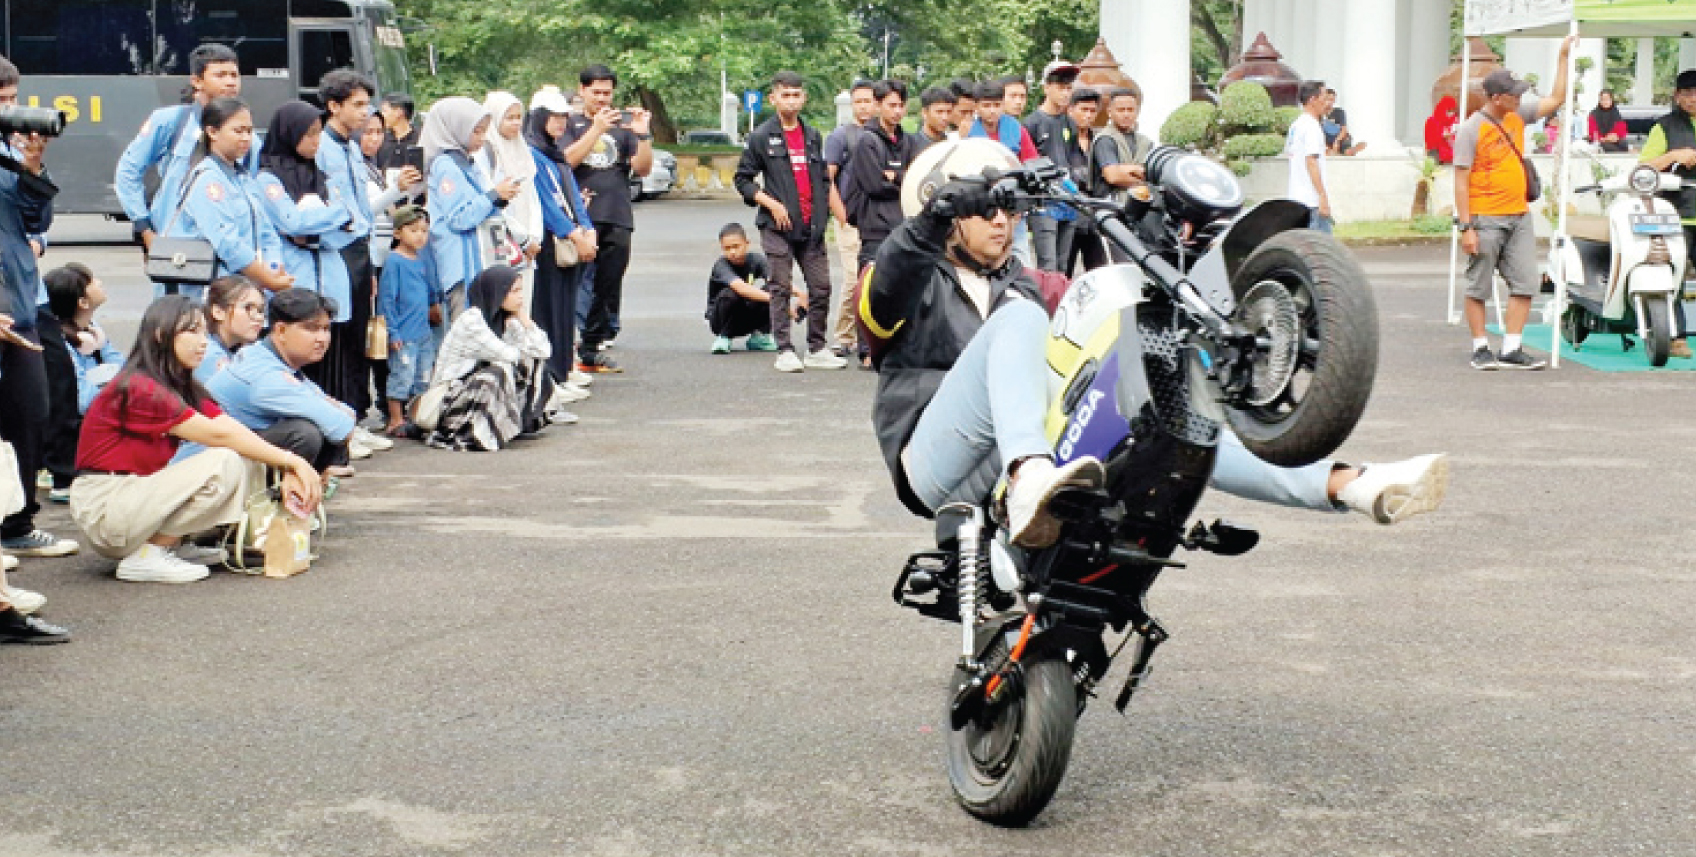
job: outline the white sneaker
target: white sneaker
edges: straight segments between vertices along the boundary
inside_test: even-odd
[[[393,448],[395,442],[391,439],[377,434],[362,427],[356,427],[353,433],[358,436],[363,444],[368,448],[374,451],[387,451]]]
[[[16,557],[6,554],[0,557],[0,570],[11,571],[19,567],[19,561]]]
[[[1396,523],[1408,517],[1437,509],[1445,496],[1449,472],[1447,457],[1443,454],[1429,454],[1393,463],[1364,465],[1360,476],[1349,483],[1338,494],[1338,500],[1351,509],[1366,515],[1378,523],[1387,525]]]
[[[834,354],[827,349],[810,353],[805,360],[805,366],[809,368],[830,369],[844,369],[848,364],[847,360]]]
[[[229,560],[228,552],[220,547],[204,547],[185,542],[172,549],[172,553],[180,560],[202,566],[212,566],[224,564]]]
[[[133,582],[190,583],[204,579],[210,574],[207,568],[182,560],[170,551],[151,544],[146,544],[119,563],[116,574],[118,579]]]
[[[581,419],[575,413],[561,409],[553,411],[552,420],[553,424],[566,425],[573,425],[578,423]]]
[[[587,400],[592,395],[588,389],[568,383],[556,385],[556,401],[568,404]]]
[[[793,350],[784,350],[776,359],[774,367],[778,372],[793,373],[803,372],[805,367],[802,361]]]
[[[1017,469],[1005,496],[1012,542],[1022,547],[1043,548],[1053,544],[1059,535],[1060,521],[1048,514],[1047,505],[1054,495],[1066,487],[1100,488],[1105,481],[1105,471],[1100,461],[1092,457],[1082,457],[1058,468],[1047,458],[1027,458]]]
[[[568,384],[584,388],[590,388],[593,384],[595,378],[591,374],[576,370],[572,370],[568,375],[566,380]]]
[[[30,615],[41,609],[46,603],[45,597],[39,593],[33,591],[7,586],[4,590],[5,598],[17,612],[23,615]]]

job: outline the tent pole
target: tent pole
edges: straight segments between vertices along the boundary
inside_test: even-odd
[[[1462,73],[1459,85],[1459,122],[1464,123],[1468,117],[1467,109],[1470,95],[1470,54],[1466,24],[1470,14],[1471,0],[1464,0],[1461,33]],[[1456,308],[1456,299],[1458,275],[1457,266],[1460,235],[1458,226],[1452,224],[1449,249],[1448,291],[1446,305],[1446,320],[1451,325],[1458,324],[1461,317]],[[1458,216],[1459,200],[1455,204],[1455,211]]]
[[[1565,100],[1562,105],[1561,138],[1558,153],[1559,208],[1556,231],[1552,238],[1552,254],[1562,254],[1568,241],[1568,210],[1571,199],[1572,180],[1569,174],[1572,124],[1576,107],[1575,103],[1577,50],[1568,50],[1565,70],[1566,82]],[[1559,368],[1561,351],[1561,324],[1566,302],[1566,277],[1564,273],[1555,279],[1554,314],[1550,327],[1550,358],[1552,367]],[[1579,32],[1579,23],[1575,15],[1569,26],[1569,37],[1576,37]]]

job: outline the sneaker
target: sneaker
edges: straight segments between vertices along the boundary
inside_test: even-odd
[[[1506,369],[1529,370],[1540,370],[1545,369],[1547,365],[1546,361],[1530,357],[1520,348],[1513,351],[1502,354],[1496,361],[1499,368]]]
[[[731,338],[724,336],[719,336],[715,338],[709,353],[716,355],[728,354],[731,349]]]
[[[19,566],[19,560],[15,557],[8,554],[0,555],[0,570],[9,571],[16,570]]]
[[[1672,357],[1688,359],[1693,357],[1693,352],[1687,341],[1683,339],[1677,339],[1670,343],[1669,355]]]
[[[1498,363],[1493,353],[1488,346],[1481,346],[1472,353],[1470,364],[1472,368],[1478,370],[1491,371],[1499,368]]]
[[[614,345],[615,338],[610,338],[603,341],[598,345],[598,350],[603,352],[612,349]]]
[[[1027,458],[1018,468],[1006,494],[1010,536],[1014,544],[1029,548],[1042,548],[1052,545],[1059,536],[1060,521],[1047,513],[1047,503],[1064,487],[1100,488],[1105,481],[1105,471],[1099,460],[1086,456],[1059,467],[1046,457]]]
[[[573,425],[578,423],[581,419],[575,413],[561,409],[557,409],[552,413],[551,420],[552,424],[567,425]]]
[[[69,488],[54,488],[49,493],[48,497],[49,501],[58,504],[68,504],[70,501],[70,492]]]
[[[73,539],[58,539],[49,533],[37,529],[24,536],[0,541],[0,548],[11,554],[23,557],[60,557],[72,555],[78,552],[81,546]]]
[[[189,563],[201,566],[213,566],[225,564],[229,558],[228,552],[220,547],[201,546],[186,542],[182,542],[170,551],[178,558]]]
[[[588,388],[592,386],[594,379],[591,374],[574,370],[568,373],[566,383],[583,388]]]
[[[1366,515],[1378,523],[1387,525],[1396,523],[1408,517],[1437,509],[1445,496],[1449,471],[1446,454],[1429,454],[1393,463],[1362,466],[1361,474],[1338,493],[1338,500],[1348,508]]]
[[[51,473],[47,469],[38,470],[36,485],[36,490],[50,490],[53,486],[53,478]]]
[[[793,373],[803,372],[805,367],[802,361],[793,350],[784,350],[776,359],[774,367],[778,372]]]
[[[171,551],[149,543],[122,560],[117,567],[116,575],[119,580],[134,582],[191,583],[204,579],[210,575],[206,567],[189,562],[178,557]]]
[[[587,400],[591,395],[590,391],[582,387],[568,383],[555,385],[555,401],[564,404],[568,404]]]
[[[376,434],[362,427],[354,429],[354,434],[359,435],[362,443],[369,448],[375,451],[390,451],[394,446],[393,440]]]
[[[752,352],[774,352],[778,350],[776,342],[770,334],[764,333],[755,333],[748,336],[745,345],[746,350]]]
[[[15,610],[0,611],[0,644],[50,645],[69,642],[71,637],[70,632],[65,628],[48,623],[38,618],[24,615]]]
[[[806,368],[831,369],[843,369],[848,365],[847,360],[832,353],[828,350],[821,350],[810,353],[805,360]]]
[[[39,611],[46,603],[45,597],[37,592],[8,586],[3,589],[4,597],[18,613],[27,616]]]
[[[581,372],[594,374],[609,373],[618,373],[623,371],[613,359],[602,353],[596,353],[591,356],[581,356],[576,365],[576,369]]]
[[[351,465],[334,465],[329,467],[324,471],[324,475],[332,480],[337,480],[355,477],[357,472]]]
[[[351,460],[362,460],[373,456],[373,449],[364,443],[356,432],[349,435],[346,441],[348,456]]]

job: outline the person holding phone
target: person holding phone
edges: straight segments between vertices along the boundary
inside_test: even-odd
[[[606,66],[598,64],[586,67],[579,76],[584,113],[571,115],[559,143],[578,183],[589,198],[588,212],[596,228],[597,248],[592,296],[579,344],[577,370],[596,374],[622,371],[600,346],[614,337],[613,322],[620,309],[624,277],[629,264],[634,220],[627,186],[631,176],[646,177],[653,165],[649,112],[638,107],[623,111],[611,107],[618,76]]]
[[[526,309],[532,308],[535,259],[541,251],[543,237],[543,218],[536,181],[537,169],[523,134],[526,115],[523,103],[509,91],[494,91],[487,94],[483,105],[491,123],[485,144],[473,157],[494,181],[510,179],[518,183],[518,192],[503,211],[502,218],[513,240],[524,252],[524,260],[520,269]]]
[[[450,325],[465,308],[468,284],[484,269],[478,233],[479,227],[518,194],[519,184],[511,178],[490,186],[471,161],[471,154],[482,148],[490,122],[481,104],[465,96],[441,98],[428,113],[422,137],[427,165],[427,209],[431,224],[430,241]]]

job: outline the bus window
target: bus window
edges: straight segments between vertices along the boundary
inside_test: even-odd
[[[152,0],[11,0],[7,55],[25,75],[123,75],[148,73],[151,69]]]
[[[303,96],[316,93],[318,83],[327,72],[340,68],[355,67],[355,60],[352,33],[349,28],[321,29],[300,28],[296,31],[298,42],[298,79]]]
[[[188,75],[188,55],[200,44],[207,42],[222,43],[234,49],[240,58],[240,67],[243,75],[268,77],[285,74],[288,67],[288,12],[286,3],[245,0],[179,0],[157,3],[160,52],[158,74]]]

